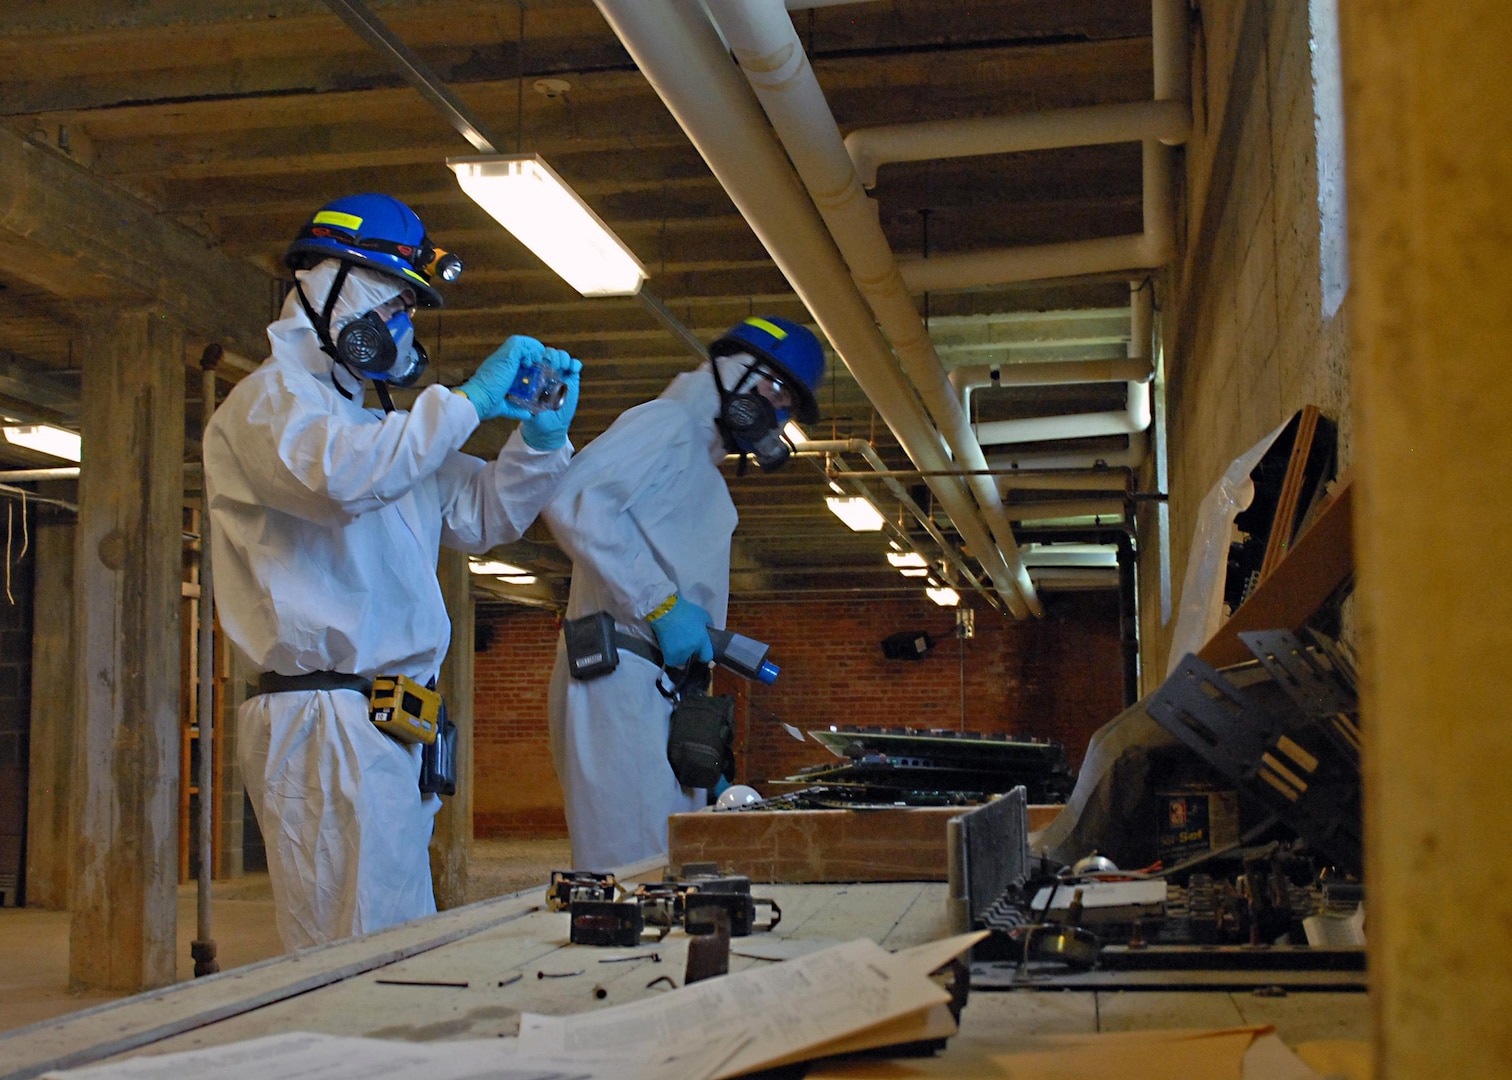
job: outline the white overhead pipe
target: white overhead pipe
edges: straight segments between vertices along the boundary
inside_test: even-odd
[[[1129,434],[1147,429],[1151,421],[1150,381],[1153,376],[1151,337],[1153,302],[1150,289],[1139,282],[1131,283],[1130,308],[1131,331],[1126,364],[1131,366],[1125,408],[1119,411],[1063,415],[977,423],[974,427],[978,440],[986,446],[1060,439]],[[971,392],[983,386],[1028,384],[1012,381],[1020,368],[1048,367],[1059,368],[1064,365],[1025,365],[978,366],[953,372],[952,381],[959,389],[969,412]],[[1095,381],[1090,379],[1068,381]]]
[[[841,137],[837,123],[781,0],[704,0],[763,107],[835,243],[902,367],[963,470],[985,521],[1031,608],[1038,606],[1017,554],[1017,545],[997,487],[989,477],[969,474],[987,465],[958,396],[952,388],[920,314],[899,273],[897,263],[881,227],[876,204],[866,196]]]
[[[1031,568],[1031,575],[1041,588],[1051,591],[1081,589],[1111,589],[1120,586],[1119,572],[1117,568],[1075,567],[1038,567]]]
[[[1021,549],[1025,563],[1032,568],[1054,566],[1077,567],[1117,567],[1117,546],[1112,544],[1068,543],[1047,543],[1043,544],[1027,544]]]
[[[953,368],[948,376],[953,388],[966,399],[972,391],[985,387],[1012,387],[1083,384],[1110,382],[1144,382],[1153,376],[1149,359],[1142,357],[1111,359],[1022,362],[964,365]]]
[[[1147,429],[1151,419],[1149,383],[1129,382],[1125,409],[1116,411],[981,422],[973,426],[980,443],[990,446],[1053,440],[1130,434]]]
[[[1154,78],[1154,97],[1156,101],[1179,101],[1185,103],[1190,101],[1190,72],[1189,11],[1188,0],[1152,0],[1152,55]],[[1162,137],[1163,142],[1171,141]]]
[[[988,120],[893,126],[853,132],[846,145],[856,147],[857,170],[873,184],[876,166],[888,160],[921,160],[925,155],[914,144],[938,143],[936,157],[1042,149],[1138,139],[1143,145],[1143,226],[1140,234],[937,257],[900,263],[900,269],[912,292],[939,291],[1159,267],[1170,260],[1175,250],[1169,151],[1164,147],[1184,142],[1190,127],[1189,15],[1186,0],[1151,0],[1153,102],[1059,110]]]
[[[1191,128],[1190,108],[1181,100],[1161,100],[1065,108],[1005,116],[890,125],[856,129],[845,136],[844,145],[865,188],[875,187],[878,168],[885,164],[1150,140],[1176,145],[1185,141]]]
[[[899,269],[911,292],[942,291],[1105,273],[1154,269],[1171,260],[1175,252],[1170,150],[1156,140],[1142,142],[1143,206],[1143,232],[1136,234],[1042,245],[1035,245],[899,261]]]
[[[1148,431],[1129,433],[1127,447],[1116,450],[1051,451],[1020,452],[1011,450],[987,454],[989,463],[993,469],[1011,473],[998,479],[1011,490],[1022,482],[1022,478],[1012,475],[1013,471],[1031,472],[1076,469],[1135,469],[1142,465],[1148,455]]]
[[[839,253],[745,83],[733,66],[713,24],[689,4],[666,0],[594,0],[610,26],[688,136],[847,365],[859,385],[917,467],[924,472],[945,472],[953,465],[940,440],[856,288]],[[1012,613],[1020,617],[1044,611],[1015,552],[1012,566],[990,533],[959,477],[931,476],[926,480]]]
[[[1109,519],[1123,520],[1125,516],[1125,502],[1122,495],[1097,498],[1085,498],[1076,500],[1038,501],[1010,504],[1009,513],[1017,521],[1021,522],[1094,516]]]

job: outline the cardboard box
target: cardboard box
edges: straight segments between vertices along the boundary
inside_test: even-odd
[[[747,875],[754,882],[800,883],[862,881],[945,881],[947,877],[947,822],[972,807],[931,807],[860,810],[706,811],[669,817],[669,863],[675,872],[686,862],[713,862],[728,872]],[[1060,810],[1060,805],[1028,807],[1029,831],[1043,829]]]

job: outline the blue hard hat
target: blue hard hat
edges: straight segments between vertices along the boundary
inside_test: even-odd
[[[709,347],[711,357],[747,353],[776,369],[782,375],[795,399],[795,415],[802,423],[815,423],[819,414],[815,393],[823,377],[825,362],[823,349],[815,335],[804,326],[778,316],[752,316],[733,326]]]
[[[291,270],[307,269],[325,258],[337,258],[393,276],[414,288],[421,307],[441,307],[444,301],[431,283],[433,275],[450,282],[461,272],[461,260],[432,245],[418,216],[405,204],[388,195],[368,193],[340,197],[317,210],[301,229],[286,253],[285,261]]]

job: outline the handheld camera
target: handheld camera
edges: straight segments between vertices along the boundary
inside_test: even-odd
[[[534,415],[544,411],[554,411],[560,408],[566,398],[568,387],[558,371],[551,365],[543,361],[526,361],[521,362],[516,378],[506,394],[506,400],[513,404],[524,408]]]

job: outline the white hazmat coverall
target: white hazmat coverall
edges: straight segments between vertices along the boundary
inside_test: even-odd
[[[730,546],[738,516],[718,464],[726,454],[714,420],[721,405],[708,365],[676,377],[659,398],[628,410],[576,456],[542,516],[574,563],[566,617],[571,619],[602,610],[613,614],[619,630],[656,645],[646,616],[674,592],[706,609],[716,626],[724,626],[728,601]],[[656,687],[660,669],[641,656],[622,650],[616,671],[593,680],[570,679],[560,638],[547,703],[553,760],[564,792],[574,868],[603,871],[667,851],[668,814],[695,810],[706,804],[705,791],[681,788],[666,755],[671,704]]]
[[[438,384],[421,391],[410,410],[387,414],[362,408],[362,384],[325,355],[294,292],[268,329],[272,355],[234,388],[214,414],[204,436],[205,492],[211,516],[215,595],[223,629],[254,669],[291,675],[330,670],[359,675],[404,674],[424,684],[437,674],[449,644],[451,628],[436,574],[439,545],[476,553],[515,539],[530,525],[566,467],[572,450],[534,451],[516,431],[492,463],[458,452],[480,421],[473,403]],[[427,850],[439,798],[418,793],[420,747],[399,743],[372,726],[367,698],[353,689],[256,694],[238,712],[238,758],[265,840],[279,935],[289,950],[370,931],[435,912]],[[348,277],[332,319],[333,338],[343,324],[399,294],[397,280],[356,267]],[[315,310],[321,311],[338,263],[328,260],[298,275]]]

